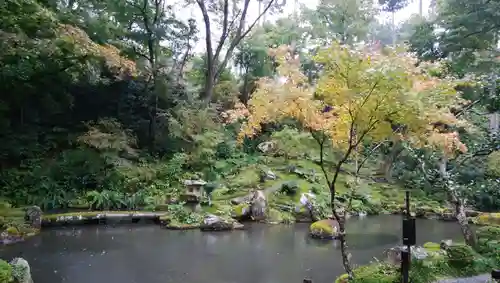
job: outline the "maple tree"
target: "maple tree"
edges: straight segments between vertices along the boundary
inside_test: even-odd
[[[442,79],[431,76],[427,69],[434,66],[424,65],[416,67],[416,58],[402,50],[391,49],[381,50],[367,46],[355,48],[334,44],[329,48],[320,51],[315,58],[316,63],[321,65],[323,70],[315,88],[307,84],[307,79],[300,71],[298,58],[290,55],[289,48],[285,46],[270,50],[270,54],[280,63],[277,71],[283,79],[265,78],[261,79],[258,88],[248,103],[250,114],[242,127],[239,138],[256,136],[263,124],[282,120],[284,118],[294,118],[306,129],[320,135],[316,135],[320,150],[321,163],[331,195],[330,203],[334,217],[339,223],[339,237],[343,258],[344,267],[349,276],[353,277],[345,236],[345,217],[335,207],[336,184],[342,167],[352,158],[355,151],[367,142],[375,143],[394,138],[400,139],[415,146],[445,145],[446,151],[465,150],[455,135],[441,129],[441,125],[461,125],[461,121],[451,114],[450,108],[461,101],[454,87],[454,81],[450,79]],[[339,153],[340,157],[336,162],[332,171],[323,162],[323,147],[328,140]]]

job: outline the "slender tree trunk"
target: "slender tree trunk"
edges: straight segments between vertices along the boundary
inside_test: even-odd
[[[466,244],[474,248],[476,247],[476,237],[469,224],[466,215],[464,202],[458,194],[455,188],[451,187],[448,182],[449,178],[447,170],[447,158],[444,156],[439,164],[439,171],[441,176],[445,183],[446,188],[450,198],[454,205],[455,210],[454,213],[458,223],[461,229]]]
[[[342,216],[336,211],[335,206],[335,194],[336,190],[334,181],[333,180],[330,186],[331,196],[331,202],[332,212],[336,221],[338,222],[339,226],[338,240],[340,243],[340,248],[342,259],[343,266],[345,270],[348,275],[349,279],[353,279],[354,277],[352,266],[350,260],[351,255],[348,251],[348,247],[346,239],[345,223],[346,217],[346,210]]]
[[[469,224],[467,219],[464,202],[459,198],[454,190],[450,190],[449,193],[453,203],[454,203],[455,209],[454,213],[457,220],[460,226],[466,244],[474,248],[476,247],[476,237]]]
[[[206,66],[208,67],[206,75],[205,87],[204,91],[204,95],[205,101],[207,104],[210,103],[213,97],[213,92],[215,85],[215,71],[213,67],[214,66]]]
[[[317,141],[320,148],[320,166],[323,172],[326,181],[330,191],[330,202],[332,213],[339,226],[338,240],[340,244],[342,259],[344,269],[348,275],[349,279],[353,279],[354,277],[352,266],[350,260],[351,255],[348,250],[345,227],[346,213],[345,211],[343,216],[340,216],[336,210],[335,201],[336,191],[336,187],[335,185],[341,170],[341,166],[346,162],[351,152],[357,144],[353,147],[352,143],[347,150],[342,160],[338,161],[335,167],[335,172],[333,177],[330,181],[329,175],[324,161],[324,146],[326,141],[326,137],[323,133],[321,138],[317,136],[313,135],[314,139]]]

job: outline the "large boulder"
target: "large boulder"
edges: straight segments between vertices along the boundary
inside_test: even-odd
[[[253,195],[252,199],[251,200],[251,206],[250,208],[251,212],[251,216],[253,220],[263,220],[266,218],[267,210],[267,199],[263,191],[257,190],[256,190]]]
[[[261,170],[260,173],[260,182],[264,182],[268,180],[276,180],[277,178],[277,176],[273,171],[269,170]]]
[[[407,246],[396,246],[385,251],[387,261],[391,264],[392,264],[396,265],[401,264],[401,252],[407,250]],[[422,260],[428,257],[429,255],[429,251],[423,247],[417,246],[411,248],[411,255],[413,259]]]
[[[237,229],[242,229],[244,226],[238,222],[232,219],[226,219],[215,215],[209,214],[210,215],[206,215],[201,225],[200,224],[200,229],[203,231],[227,231]]]
[[[311,225],[309,229],[309,234],[310,232],[311,237],[315,238],[324,239],[333,239],[337,238],[339,231],[339,225],[337,221],[330,219],[323,219],[325,220],[320,220],[313,223]]]
[[[315,203],[316,195],[312,193],[302,193],[298,203],[297,203],[295,207],[295,211],[294,215],[298,223],[299,222],[307,222],[316,221],[320,220],[320,212]]]
[[[33,283],[29,264],[25,259],[21,258],[15,258],[9,263],[12,267],[12,276],[14,277],[15,281],[15,282],[22,283]]]
[[[267,199],[263,191],[258,190],[254,190],[245,196],[237,198],[231,200],[231,202],[234,206],[233,217],[240,219],[250,218],[257,221],[265,219],[268,209]]]

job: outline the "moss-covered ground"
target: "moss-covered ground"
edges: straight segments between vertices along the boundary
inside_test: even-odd
[[[486,273],[490,273],[492,269],[500,267],[500,244],[498,240],[500,237],[500,228],[491,226],[479,228],[477,232],[478,242],[478,246],[475,251],[470,247],[463,244],[455,244],[443,251],[438,243],[426,243],[424,246],[428,253],[428,257],[422,260],[412,260],[412,264],[410,272],[410,278],[411,282],[420,283],[426,283],[435,282],[441,279],[467,277]],[[391,265],[385,262],[374,262],[368,265],[358,267],[354,269],[355,280],[352,282],[373,283],[388,283],[399,282],[400,271],[398,266]],[[343,275],[336,279],[336,283],[348,282],[347,275]]]
[[[267,197],[269,209],[268,214],[268,223],[289,223],[299,219],[301,214],[308,214],[304,207],[300,208],[299,201],[302,193],[313,192],[316,196],[316,202],[320,210],[325,211],[324,215],[329,214],[329,192],[322,169],[317,162],[310,159],[289,159],[261,156],[248,160],[236,162],[237,166],[226,166],[224,177],[214,182],[216,187],[211,196],[211,206],[203,205],[202,212],[193,213],[177,207],[172,209],[171,205],[159,204],[153,209],[146,209],[157,213],[170,214],[171,218],[181,223],[185,221],[191,222],[195,219],[201,219],[202,214],[207,213],[229,216],[241,216],[248,208],[247,204],[235,205],[231,203],[232,199],[246,196],[251,190],[258,189],[263,190]],[[337,194],[340,204],[352,195],[352,213],[364,212],[368,214],[393,213],[399,213],[404,205],[404,189],[397,185],[393,184],[377,182],[374,177],[376,170],[368,165],[361,171],[359,183],[353,188],[352,166],[347,165],[337,179]],[[413,194],[412,201],[412,211],[421,217],[436,218],[443,214],[451,212],[445,205],[418,192]],[[71,212],[60,214],[48,214],[44,216],[44,222],[50,222],[59,219],[64,219],[68,220],[70,216],[96,217],[97,215],[132,214],[145,210],[140,208],[136,211],[90,211],[81,208],[77,213]],[[22,223],[24,214],[23,209],[13,209],[7,206],[0,208],[0,223],[4,223],[3,230],[7,228],[5,223]],[[474,220],[479,223],[490,224],[500,218],[495,215],[487,215],[481,214]],[[261,180],[262,173],[272,171],[277,178]],[[79,206],[84,208],[89,206],[79,202]],[[175,216],[182,213],[182,217]],[[333,176],[333,171],[328,173]]]

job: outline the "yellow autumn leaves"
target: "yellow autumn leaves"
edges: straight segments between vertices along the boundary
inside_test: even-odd
[[[261,130],[261,124],[278,121],[284,118],[295,118],[306,128],[315,131],[321,131],[327,134],[335,147],[342,149],[356,146],[363,140],[380,141],[398,136],[416,145],[434,144],[439,140],[438,136],[443,135],[441,140],[448,153],[450,146],[465,151],[463,145],[452,138],[456,134],[442,133],[436,130],[435,124],[441,122],[451,126],[462,123],[450,113],[449,109],[461,102],[451,79],[441,79],[430,76],[423,67],[416,67],[416,59],[408,53],[398,50],[375,50],[367,47],[355,48],[335,44],[329,48],[319,51],[314,60],[322,70],[320,77],[314,86],[309,85],[306,78],[300,70],[300,61],[290,54],[288,48],[283,46],[269,52],[279,64],[277,71],[277,78],[264,78],[259,82],[259,86],[249,102],[249,115],[241,130],[239,138],[251,137]]]

